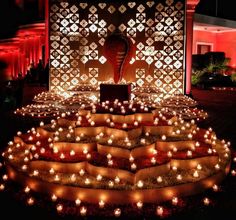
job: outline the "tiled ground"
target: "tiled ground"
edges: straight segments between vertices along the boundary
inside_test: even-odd
[[[200,90],[193,89],[193,98],[199,102],[200,107],[207,111],[209,114],[208,120],[202,123],[200,127],[212,127],[220,139],[225,139],[232,142],[232,148],[236,149],[236,92],[235,92]],[[195,220],[212,219],[218,217],[226,219],[230,217],[235,220],[236,216],[236,177],[228,176],[223,184],[222,190],[215,198],[215,204],[205,208],[199,207],[195,207],[189,211],[185,211],[181,214],[169,219],[188,219]],[[13,216],[18,216],[19,219],[46,219],[52,220],[61,219],[53,214],[48,210],[43,210],[36,207],[27,207],[18,201],[18,202],[7,192],[3,193],[0,193],[0,219],[17,219]],[[23,125],[27,126],[35,126],[38,124],[31,120],[26,121],[17,119],[10,113],[1,113],[0,118],[0,150],[2,150],[6,144]],[[33,96],[35,94],[44,90],[44,88],[28,87],[25,91],[24,105],[25,104],[29,103]]]

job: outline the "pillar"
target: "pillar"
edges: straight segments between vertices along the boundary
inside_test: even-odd
[[[46,0],[45,3],[45,58],[44,63],[46,64],[49,60],[49,0]]]
[[[186,69],[185,88],[185,94],[189,95],[191,92],[191,83],[192,65],[192,52],[193,34],[193,17],[195,10],[196,5],[198,4],[200,0],[187,0],[186,9]]]
[[[43,18],[45,7],[45,0],[38,0],[38,10],[40,18]]]

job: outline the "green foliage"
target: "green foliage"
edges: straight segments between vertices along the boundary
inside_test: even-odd
[[[231,78],[232,82],[236,84],[236,73],[233,73],[231,76]]]
[[[191,80],[192,85],[198,85],[196,84],[200,83],[201,79],[201,76],[204,74],[205,70],[199,70],[195,71],[192,73]]]
[[[219,62],[211,62],[204,68],[200,70],[193,70],[191,78],[191,81],[192,85],[197,85],[201,83],[204,83],[204,81],[207,75],[205,74],[219,74],[223,76],[229,68],[228,64],[230,60],[230,58],[225,58],[223,61]],[[234,82],[233,80],[231,76],[231,79],[234,83],[235,82],[236,84],[236,72],[235,74],[234,78]]]
[[[205,68],[206,72],[213,73],[213,72],[222,73],[222,74],[228,69],[228,65],[230,61],[230,58],[225,58],[222,62],[212,63],[212,62]]]

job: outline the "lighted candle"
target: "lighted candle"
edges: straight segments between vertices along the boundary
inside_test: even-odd
[[[54,139],[55,142],[58,142],[59,141],[59,137],[57,136],[55,136]]]
[[[85,172],[82,168],[79,172],[80,176],[82,176],[86,173]]]
[[[169,151],[168,150],[167,155],[170,159],[172,156],[172,155],[171,151]]]
[[[21,136],[22,134],[21,130],[20,132],[19,130],[17,133],[18,136]]]
[[[34,200],[31,196],[27,201],[28,205],[33,205],[35,201]]]
[[[107,143],[110,145],[111,145],[113,141],[111,140],[113,139],[108,139]]]
[[[193,135],[190,133],[189,135],[188,133],[188,138],[191,139],[192,139]]]
[[[157,182],[160,183],[163,181],[162,177],[160,176],[157,177]]]
[[[111,159],[112,157],[113,156],[109,153],[108,155],[107,153],[107,159]]]
[[[177,178],[178,181],[181,181],[182,179],[182,177],[179,173],[176,178]]]
[[[96,178],[98,180],[96,181],[101,181],[102,179],[102,175],[98,174]]]
[[[30,191],[30,189],[27,185],[24,190],[25,193],[29,193]]]
[[[173,205],[177,205],[178,203],[178,198],[177,197],[173,197],[172,199],[172,203]]]
[[[55,172],[53,168],[52,167],[49,171],[49,172],[52,176]]]
[[[159,119],[157,118],[155,118],[154,123],[154,125],[158,125]]]
[[[80,212],[81,216],[85,216],[87,213],[87,208],[83,206],[80,208]]]
[[[104,208],[105,204],[106,203],[102,200],[99,201],[99,206],[100,208]]]
[[[34,158],[37,159],[39,158],[39,156],[36,152],[36,154],[34,154]]]
[[[135,163],[132,163],[131,166],[131,170],[136,170],[137,166]]]
[[[137,204],[136,204],[139,209],[141,209],[143,206],[143,202],[142,201],[138,201]]]
[[[76,142],[79,142],[81,139],[78,135],[76,138]]]
[[[134,161],[134,159],[130,154],[129,161],[132,162]]]
[[[0,184],[0,191],[3,191],[5,189],[5,185],[4,184]]]
[[[91,182],[89,178],[86,178],[84,182],[86,185],[89,185]]]
[[[144,184],[143,181],[139,180],[137,183],[138,188],[142,188]]]
[[[156,209],[156,213],[158,216],[162,216],[164,211],[163,207],[162,206],[158,206]]]
[[[75,155],[75,151],[73,150],[70,151],[70,156],[74,156]]]
[[[187,157],[192,157],[192,151],[188,150],[187,153]]]
[[[197,166],[198,171],[199,170],[203,169],[202,168],[202,167],[199,163]]]
[[[125,123],[123,123],[122,126],[123,129],[125,129],[129,126]]]
[[[186,128],[185,126],[182,126],[181,129],[182,130],[184,131]]]
[[[88,149],[86,148],[83,149],[83,154],[87,154],[88,153]]]
[[[114,210],[114,213],[115,217],[119,217],[121,214],[121,209],[117,208]]]
[[[115,178],[115,183],[119,183],[120,181],[120,179],[117,175]]]
[[[208,206],[210,203],[210,202],[209,198],[205,197],[203,200],[204,205]]]
[[[56,208],[58,212],[62,212],[63,208],[63,205],[62,204],[58,204],[56,207]]]
[[[236,171],[234,170],[232,170],[231,173],[232,176],[236,176]]]
[[[31,148],[32,151],[36,151],[37,149],[35,145],[34,144]]]
[[[110,160],[108,160],[108,165],[111,166],[113,165],[113,160],[108,159]]]
[[[140,141],[141,144],[145,144],[146,143],[146,139],[145,138],[141,138]]]
[[[22,170],[25,171],[27,170],[27,165],[23,164],[25,165],[22,165]]]
[[[30,152],[27,148],[24,152],[25,155],[28,155]]]
[[[199,174],[197,170],[195,172],[194,170],[193,177],[198,178],[199,176]]]
[[[181,133],[179,129],[177,129],[175,133],[178,134],[180,134]]]
[[[158,151],[156,149],[152,149],[152,151],[153,155],[157,155]]]
[[[147,136],[150,136],[150,134],[151,133],[147,132],[146,131],[145,136],[149,137]]]
[[[162,135],[161,138],[164,142],[166,140],[166,136],[164,135]]]
[[[212,190],[216,192],[220,190],[219,189],[218,185],[214,184],[212,188],[214,189]]]
[[[215,167],[216,170],[219,170],[220,169],[220,165],[218,164],[216,164]]]
[[[81,200],[80,199],[76,199],[75,202],[76,206],[79,206],[81,204]]]
[[[65,159],[65,156],[62,152],[60,155],[60,159]]]
[[[126,146],[130,147],[132,145],[131,142],[127,142],[126,145]]]
[[[177,152],[178,150],[175,146],[173,149],[173,152]]]
[[[76,180],[76,175],[74,174],[72,174],[70,178],[72,182],[75,182]]]
[[[156,160],[153,156],[151,159],[151,162],[154,166],[156,164]]]
[[[209,148],[207,152],[209,153],[207,154],[212,154],[213,153],[212,149]]]
[[[33,172],[33,176],[38,176],[39,175],[39,171],[38,170],[34,170]]]
[[[173,166],[171,167],[173,171],[177,171],[179,169],[175,166]]]
[[[54,203],[57,199],[57,197],[54,193],[51,197],[51,199]]]
[[[57,175],[55,175],[54,180],[56,181],[60,181],[60,177]]]
[[[113,188],[114,184],[115,183],[111,180],[108,181],[108,186],[111,188]]]
[[[26,156],[24,159],[24,162],[28,162],[29,160],[28,156],[27,158]]]

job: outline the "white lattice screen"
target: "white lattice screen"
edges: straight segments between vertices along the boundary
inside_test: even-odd
[[[57,0],[50,0],[50,90],[65,90],[82,82],[98,85],[102,81],[110,80],[113,76],[113,71],[103,54],[103,46],[106,38],[118,27],[123,33],[131,38],[136,48],[136,54],[127,70],[123,80],[129,82],[133,82],[140,86],[147,84],[155,85],[166,93],[183,92],[184,88],[184,38],[185,8],[185,0],[170,0],[144,1],[106,1],[93,3],[93,1]]]

